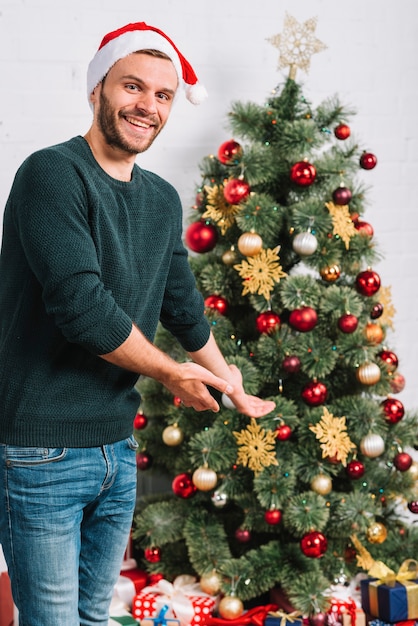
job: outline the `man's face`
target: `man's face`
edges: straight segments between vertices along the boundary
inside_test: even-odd
[[[97,86],[92,95],[95,114],[95,123],[108,145],[128,154],[137,154],[146,151],[164,126],[168,118],[178,84],[177,73],[171,61],[141,53],[134,53],[118,61],[109,71],[104,81]]]

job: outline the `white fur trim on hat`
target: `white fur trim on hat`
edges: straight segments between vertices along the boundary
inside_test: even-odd
[[[147,49],[154,49],[163,52],[169,56],[173,63],[179,78],[185,89],[187,99],[194,104],[199,104],[208,96],[204,85],[200,85],[192,67],[170,39],[162,31],[143,22],[137,22],[123,27],[106,35],[103,39],[98,50],[88,66],[87,77],[87,94],[90,103],[90,96],[93,90],[101,81],[116,62],[134,52]]]

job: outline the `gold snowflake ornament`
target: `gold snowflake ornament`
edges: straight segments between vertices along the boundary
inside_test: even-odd
[[[314,426],[309,426],[310,430],[315,433],[317,439],[321,442],[322,458],[330,457],[339,460],[344,467],[347,462],[347,457],[350,452],[356,448],[355,444],[350,440],[346,430],[346,417],[335,417],[329,412],[327,408],[324,408],[324,412],[319,422]]]
[[[237,463],[247,467],[256,473],[260,472],[264,468],[273,465],[278,465],[275,448],[276,438],[274,431],[267,431],[258,424],[256,419],[251,419],[251,422],[247,428],[239,432],[233,432],[239,447],[237,458]]]
[[[278,254],[279,248],[272,249],[262,249],[260,253],[243,261],[239,264],[233,266],[238,272],[243,279],[243,287],[242,295],[253,294],[258,294],[264,296],[266,300],[270,300],[270,295],[274,287],[286,274],[280,264],[280,260]]]
[[[223,191],[223,186],[217,185],[212,186],[214,187],[206,186],[204,188],[207,194],[208,201],[207,210],[203,213],[202,218],[213,220],[218,226],[222,235],[225,235],[226,231],[231,227],[235,220],[235,216],[240,212],[241,208],[239,205],[230,205],[225,199]]]
[[[351,218],[348,205],[336,205],[332,202],[324,203],[328,209],[332,219],[333,225],[333,234],[340,237],[344,243],[347,250],[349,249],[350,239],[358,233]]]
[[[286,13],[285,17],[283,34],[278,34],[266,40],[278,49],[280,53],[278,68],[290,67],[289,77],[294,79],[298,67],[308,73],[310,66],[311,56],[316,53],[326,49],[326,45],[315,37],[314,33],[316,28],[317,18],[310,18],[301,24],[293,17]]]
[[[383,313],[379,321],[383,325],[387,325],[394,331],[394,317],[396,314],[396,310],[392,303],[391,286],[386,287],[381,287],[379,293],[379,297],[380,301],[383,306]]]

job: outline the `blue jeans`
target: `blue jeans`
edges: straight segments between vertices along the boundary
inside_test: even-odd
[[[0,444],[0,540],[8,566],[14,600],[19,612],[19,626],[107,626],[109,607],[130,532],[135,503],[136,485],[136,441],[131,437],[118,443],[92,448],[33,448]]]

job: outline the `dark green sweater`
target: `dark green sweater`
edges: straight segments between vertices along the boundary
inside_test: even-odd
[[[182,211],[178,194],[171,185],[156,175],[135,165],[131,182],[119,182],[108,175],[98,166],[84,138],[76,137],[65,143],[38,151],[28,158],[17,172],[4,214],[4,230],[0,266],[0,442],[24,446],[85,447],[114,442],[132,434],[133,419],[140,400],[135,387],[138,376],[106,362],[98,356],[115,350],[129,336],[133,320],[149,340],[153,340],[158,321],[174,334],[187,351],[198,350],[207,342],[210,330],[204,314],[203,299],[197,291],[182,239]]]

